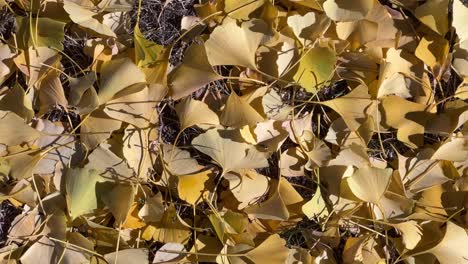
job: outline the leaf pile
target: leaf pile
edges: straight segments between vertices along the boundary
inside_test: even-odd
[[[15,16],[15,28],[0,43],[0,155],[1,197],[22,210],[10,227],[0,258],[6,263],[412,263],[468,263],[468,141],[468,55],[468,7],[460,0],[396,1],[350,0],[212,0],[193,5],[197,16],[185,16],[181,23],[182,34],[169,45],[162,46],[147,39],[139,26],[141,2],[137,6],[136,25],[129,31],[129,12],[135,12],[130,1],[69,0],[57,1],[8,0],[0,2],[0,7]],[[63,49],[70,32],[82,39],[89,65],[78,64]],[[182,43],[188,46],[181,64],[171,65],[169,61],[173,47]],[[175,137],[167,137],[168,127],[176,128]],[[78,69],[72,74],[65,64]]]

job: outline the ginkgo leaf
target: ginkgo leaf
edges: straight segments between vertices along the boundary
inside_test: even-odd
[[[134,29],[135,54],[136,63],[138,67],[144,67],[157,62],[160,58],[164,47],[146,39],[143,34],[140,30],[138,23]]]
[[[263,147],[269,151],[275,151],[279,149],[281,145],[286,139],[288,137],[288,133],[282,126],[282,122],[273,120],[269,120],[258,123],[254,126],[244,126],[240,132],[243,137],[247,142],[255,145],[259,145]]]
[[[23,143],[27,143],[35,140],[39,138],[42,134],[37,130],[25,124],[23,119],[14,113],[10,111],[0,119],[0,144],[10,145],[17,145]]]
[[[467,138],[460,134],[459,136],[454,137],[449,141],[440,146],[430,159],[437,160],[445,160],[458,162],[462,162],[468,159],[468,143]]]
[[[242,138],[238,130],[230,129],[219,129],[215,128],[209,130],[193,139],[192,143],[195,148],[211,157],[214,161],[222,167],[224,173],[237,169],[245,169],[266,167],[268,164],[267,160],[268,154],[257,150],[255,146],[243,142]]]
[[[318,187],[312,199],[307,202],[302,206],[302,210],[305,215],[310,219],[313,218],[322,219],[322,220],[328,217],[329,213],[326,202],[322,196],[320,188]]]
[[[13,72],[13,71],[12,67],[13,63],[10,59],[14,57],[16,55],[15,54],[7,44],[0,44],[0,84],[4,84],[3,83]]]
[[[99,105],[97,93],[93,86],[97,78],[96,74],[93,71],[81,77],[77,78],[70,78],[70,92],[68,97],[68,101],[70,105],[76,107],[78,114],[87,114],[91,112],[96,109]]]
[[[145,128],[155,122],[156,115],[154,109],[160,98],[156,98],[149,87],[145,86],[141,89],[132,90],[135,88],[140,88],[138,86],[127,89],[118,94],[118,98],[107,101],[103,109],[106,114],[112,118],[131,124],[139,128]]]
[[[174,262],[178,260],[183,256],[186,251],[186,250],[183,244],[175,243],[166,243],[157,251],[156,252],[152,264],[161,263]],[[182,252],[179,254],[174,252]],[[164,252],[166,251],[171,251],[169,252]]]
[[[315,47],[305,51],[301,59],[297,70],[293,78],[297,82],[309,92],[316,92],[320,86],[326,85],[327,82],[333,77],[335,66],[337,59],[334,51],[329,48],[325,47]]]
[[[286,241],[282,239],[279,235],[275,234],[270,236],[258,246],[252,250],[246,253],[246,257],[250,259],[252,262],[261,264],[274,263],[284,263],[288,256],[288,250],[286,246]],[[265,256],[269,256],[266,260]]]
[[[320,16],[313,12],[309,12],[302,16],[300,14],[294,15],[289,16],[287,20],[288,25],[292,28],[293,32],[303,45],[310,43],[311,42],[305,41],[314,39],[319,36],[328,28],[330,24],[330,20],[325,16]]]
[[[80,137],[82,142],[88,147],[92,149],[110,137],[112,132],[119,129],[122,123],[121,121],[112,119],[101,110],[97,110],[91,114],[82,122],[81,127],[81,133]]]
[[[264,119],[257,110],[246,101],[243,97],[239,97],[236,93],[231,93],[221,114],[220,119],[220,123],[225,126],[236,127],[241,127],[247,125],[254,125],[261,121],[265,120]]]
[[[398,129],[397,134],[398,139],[413,148],[422,145],[425,121],[428,119],[428,113],[426,112],[427,106],[411,102],[397,96],[389,96],[384,98],[381,104],[381,108],[383,112],[383,121],[387,125]]]
[[[136,229],[145,227],[146,225],[145,221],[143,221],[139,215],[139,203],[134,201],[138,199],[141,197],[136,197],[131,205],[125,220],[123,224],[122,223],[122,228]]]
[[[308,161],[307,155],[298,147],[294,147],[288,149],[281,154],[281,171],[282,175],[288,177],[301,176],[305,175],[304,168]]]
[[[365,167],[357,169],[351,177],[347,178],[347,182],[353,194],[363,201],[378,204],[382,196],[387,189],[392,172],[392,169],[381,169],[368,166],[369,167]]]
[[[199,202],[203,195],[203,193],[207,191],[207,181],[213,176],[211,170],[206,170],[201,172],[193,174],[181,175],[178,178],[178,185],[177,187],[180,198],[190,203],[191,204],[195,205]]]
[[[344,247],[343,258],[343,262],[348,263],[362,262],[371,263],[384,263],[385,261],[384,253],[380,245],[378,240],[373,237],[369,235],[366,235],[358,237],[353,237],[347,240]]]
[[[229,190],[232,195],[236,200],[238,204],[236,205],[237,209],[241,210],[250,205],[257,203],[263,196],[267,194],[268,189],[269,185],[269,179],[265,176],[258,173],[254,170],[241,170],[238,172],[234,171],[225,174],[224,177],[229,183]],[[224,202],[228,204],[228,197],[223,197]]]
[[[223,78],[215,72],[207,57],[207,52],[204,46],[199,44],[194,43],[186,50],[184,57],[183,62],[168,75],[168,84],[169,82],[171,96],[175,99],[179,99],[194,92],[207,84]]]
[[[444,113],[440,113],[435,116],[426,124],[426,128],[425,130],[429,133],[439,134],[446,135],[451,135],[464,124],[468,121],[468,103],[460,100],[456,100],[445,103]]]
[[[368,53],[358,52],[349,52],[341,54],[337,64],[340,66],[337,69],[337,74],[341,77],[348,80],[363,80],[367,85],[377,79],[378,70],[378,66],[373,58]]]
[[[334,165],[349,166],[351,165],[359,168],[363,167],[370,166],[369,156],[368,155],[365,148],[357,144],[352,144],[347,148],[343,148],[338,155],[334,159],[329,162],[329,165]]]
[[[32,103],[30,99],[27,95],[22,87],[17,83],[11,88],[7,94],[0,99],[0,111],[11,111],[21,117],[27,122],[31,121],[32,117],[34,116],[34,112]]]
[[[433,227],[434,231],[433,232],[432,237],[439,237],[442,239],[428,249],[421,251],[417,252],[418,255],[426,253],[430,253],[434,255],[441,264],[460,263],[464,263],[468,257],[466,250],[464,250],[464,245],[468,244],[468,235],[465,229],[455,224],[448,220],[446,227],[444,228]]]
[[[159,193],[147,199],[146,199],[145,203],[137,215],[147,223],[158,222],[162,219],[165,211],[165,207],[163,204],[163,199],[161,193]]]
[[[393,225],[398,231],[402,233],[403,238],[403,242],[406,248],[410,250],[414,249],[421,239],[423,234],[422,229],[418,224],[416,221],[412,220],[408,221],[399,223]]]
[[[18,44],[19,48],[27,50],[29,46],[30,47],[52,47],[59,50],[63,50],[64,32],[65,23],[60,21],[51,19],[46,17],[30,18],[19,16],[16,18],[17,24]]]
[[[195,100],[189,97],[176,105],[175,109],[179,118],[181,130],[185,130],[185,129],[195,125],[205,124],[214,125],[219,125],[219,119],[217,115],[209,108],[207,104],[201,101]]]
[[[98,208],[98,200],[96,186],[97,183],[102,180],[97,171],[92,169],[82,168],[78,168],[74,169],[69,169],[66,176],[66,183],[67,203],[69,212],[71,217],[75,218],[79,216],[90,212]]]
[[[444,37],[448,30],[448,10],[449,0],[430,0],[416,8],[414,13],[415,17],[419,19],[423,23],[435,32]]]
[[[117,226],[124,223],[134,199],[136,189],[133,185],[121,183],[113,184],[112,188],[109,186],[105,193],[102,194],[101,197],[102,202],[107,206],[114,217]]]
[[[245,22],[239,27],[233,19],[225,19],[222,25],[216,27],[205,44],[206,51],[209,63],[213,66],[222,65],[237,65],[253,69],[257,69],[255,58],[256,58],[255,54],[265,34],[258,30],[264,30],[263,26],[259,20],[252,20]],[[251,28],[255,28],[254,32]]]
[[[25,237],[33,235],[37,224],[38,224],[38,211],[33,211],[31,212],[26,212],[19,215],[14,218],[8,231],[9,236],[13,237],[11,241],[22,243],[27,241],[21,237]]]
[[[110,253],[104,255],[104,259],[109,263],[121,264],[134,263],[149,263],[148,256],[149,256],[148,251],[148,249],[144,248],[133,248],[129,249],[125,249]]]
[[[127,182],[134,177],[136,173],[133,169],[129,168],[127,164],[124,159],[117,155],[113,150],[111,145],[107,143],[102,143],[92,151],[88,156],[88,161],[87,166],[95,170],[104,178],[111,179],[115,181]]]
[[[431,159],[434,153],[433,149],[427,148],[429,149],[423,149],[414,156],[412,157],[408,157],[398,154],[399,167],[398,168],[402,183],[406,185],[408,190],[412,192],[418,192],[443,183],[449,180],[449,178],[445,176],[444,170],[440,162],[436,159]]]
[[[112,60],[103,64],[101,70],[101,80],[99,92],[99,100],[100,104],[104,104],[113,98],[119,92],[134,85],[144,85],[146,82],[146,78],[144,73],[128,58],[122,58],[118,59]]]
[[[191,229],[187,225],[182,223],[175,208],[173,204],[166,209],[161,221],[156,225],[156,229],[151,234],[153,240],[165,243],[169,243],[171,242],[176,243],[180,243],[185,244],[190,237],[191,233]]]
[[[282,79],[290,81],[294,72],[290,68],[294,66],[298,59],[298,52],[296,48],[296,40],[292,37],[281,34],[279,34],[277,41],[260,46],[257,51],[258,55],[258,62],[257,62],[259,70],[272,76],[282,77]]]
[[[363,122],[366,116],[365,109],[369,107],[372,102],[368,93],[368,88],[364,85],[360,85],[346,95],[327,101],[321,102],[321,104],[325,105],[331,108],[341,116],[348,127],[353,131],[357,131],[359,127]]]
[[[306,169],[311,170],[320,167],[326,166],[331,157],[331,152],[324,142],[314,137],[309,138],[303,141],[301,140],[300,144],[302,145],[308,158],[308,160],[305,166]],[[306,131],[305,130],[306,134],[311,134],[310,131]]]
[[[391,48],[387,52],[385,63],[380,69],[379,86],[377,97],[380,98],[384,96],[393,94],[405,98],[411,97],[416,91],[412,91],[407,78],[421,75],[418,71],[422,71],[422,65],[417,63],[414,57],[402,50]]]
[[[372,8],[374,4],[374,0],[360,0],[352,3],[348,1],[344,0],[328,0],[323,3],[323,8],[328,17],[335,21],[345,22],[348,21],[353,21],[363,19]]]
[[[269,89],[271,90],[265,94],[262,98],[263,111],[269,119],[276,120],[284,120],[288,119],[293,108],[289,105],[283,102],[281,97],[278,93],[278,92],[273,89]]]
[[[37,86],[42,78],[50,71],[50,67],[56,67],[59,62],[61,58],[57,51],[47,47],[36,47],[38,48],[29,47],[29,49],[26,49],[13,59],[16,65],[25,75],[27,80],[28,87]]]
[[[219,239],[224,243],[230,243],[230,240],[235,240],[235,235],[241,234],[245,229],[248,223],[248,220],[245,214],[238,213],[231,211],[224,211],[226,212],[221,212],[209,215],[208,217]]]
[[[150,142],[157,139],[156,129],[152,128],[144,129],[138,129],[130,124],[125,130],[125,134],[123,140],[123,154],[129,165],[136,172],[138,176],[144,179],[151,173],[156,158],[153,152],[149,148]]]
[[[38,113],[42,114],[46,113],[51,108],[57,105],[64,107],[68,107],[68,102],[65,96],[65,92],[61,83],[59,76],[59,74],[55,73],[50,73],[43,78],[38,86],[39,92],[39,99],[41,106]]]
[[[260,7],[265,3],[265,0],[260,0],[251,2],[247,2],[240,0],[226,0],[224,3],[224,9],[225,13],[227,13],[229,17],[242,20],[248,20],[250,14]]]
[[[301,196],[287,180],[283,178],[280,178],[275,192],[274,188],[270,197],[265,201],[259,204],[254,205],[247,208],[243,211],[257,218],[264,219],[277,220],[284,221],[302,214],[302,210],[301,207],[304,200]]]
[[[60,262],[67,263],[74,263],[72,262],[84,263],[89,262],[90,255],[84,252],[77,247],[73,245],[69,245],[65,248],[64,244],[52,240],[46,236],[43,236],[30,247],[27,250],[20,258],[21,262],[26,264],[41,263],[56,263]]]
[[[354,50],[371,42],[377,40],[378,24],[372,21],[366,20],[368,19],[363,19],[363,20],[347,22],[341,22],[337,23],[336,27],[337,35],[340,39],[346,40],[350,42],[351,49]]]
[[[69,14],[71,20],[75,23],[79,25],[84,28],[89,29],[99,34],[111,37],[116,37],[116,35],[110,28],[99,21],[99,20],[93,17],[99,14],[89,10],[82,6],[74,2],[66,0],[63,6],[64,10]]]
[[[449,45],[448,41],[440,37],[432,37],[426,36],[421,39],[417,48],[416,47],[415,55],[424,62],[424,63],[433,68],[436,66],[441,66],[444,62],[449,52]]]
[[[464,5],[462,0],[454,0],[452,9],[453,11],[453,17],[452,24],[455,29],[457,34],[460,39],[460,43],[461,42],[468,39],[468,27],[466,23],[464,23],[465,19],[468,15],[468,7]]]

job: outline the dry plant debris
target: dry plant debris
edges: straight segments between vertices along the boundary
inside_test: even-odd
[[[461,0],[396,1],[358,0],[207,0],[203,1],[113,0],[1,0],[0,31],[0,189],[2,202],[1,263],[334,263],[438,263],[445,264],[468,263],[468,125],[468,6]],[[177,53],[186,50],[182,60]]]

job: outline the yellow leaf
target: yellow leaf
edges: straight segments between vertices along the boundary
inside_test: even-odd
[[[383,112],[383,121],[387,125],[398,129],[397,134],[398,139],[413,148],[422,145],[423,141],[423,135],[425,128],[425,124],[431,115],[425,111],[428,107],[425,105],[414,103],[397,96],[388,96],[383,99],[381,105]]]
[[[194,43],[186,50],[184,57],[183,62],[172,71],[168,76],[168,80],[171,96],[176,100],[188,95],[196,91],[205,85],[214,81],[221,79],[222,77],[215,72],[209,62],[207,57],[207,53],[204,46],[199,44]]]
[[[419,19],[423,23],[431,29],[436,32],[441,36],[445,36],[448,30],[448,10],[449,0],[429,0],[424,3],[416,8],[414,13],[415,17]]]
[[[302,210],[301,207],[304,200],[301,196],[287,180],[283,178],[280,178],[276,189],[272,189],[270,197],[265,201],[259,204],[247,208],[243,211],[251,215],[256,218],[284,221],[302,214]]]
[[[140,30],[138,23],[134,29],[135,56],[135,60],[138,67],[145,67],[149,65],[157,62],[160,58],[164,47],[146,39]]]
[[[448,221],[445,229],[434,225],[430,225],[429,228],[434,229],[430,232],[433,234],[428,234],[433,240],[438,238],[442,239],[428,249],[421,251],[416,251],[417,256],[418,255],[426,253],[430,253],[436,257],[438,261],[442,264],[465,263],[468,258],[468,253],[465,249],[465,247],[468,243],[468,235],[465,229],[455,224],[450,221]]]
[[[448,41],[440,37],[436,37],[424,36],[419,43],[418,47],[416,48],[415,55],[431,68],[438,66],[440,67],[444,62],[449,51],[449,45]]]
[[[372,102],[368,93],[368,88],[364,85],[360,85],[346,95],[327,101],[321,102],[321,104],[325,105],[331,108],[341,116],[348,127],[353,131],[357,131],[365,119],[366,117],[366,110]]]
[[[119,264],[138,263],[149,263],[149,259],[148,261],[149,256],[148,249],[144,248],[133,248],[129,249],[125,249],[110,253],[104,255],[104,259],[109,263]]]
[[[347,182],[353,194],[363,201],[378,204],[382,196],[386,190],[388,186],[392,172],[392,169],[381,169],[368,166],[369,167],[365,167],[357,169],[351,177],[347,178]]]
[[[60,21],[51,19],[46,17],[32,18],[17,16],[16,20],[17,24],[17,28],[16,32],[18,37],[18,48],[26,50],[30,47],[51,47],[59,50],[63,50],[64,32],[65,23]]]
[[[102,180],[97,171],[92,169],[84,168],[78,168],[74,169],[69,169],[66,176],[66,184],[67,202],[68,208],[70,215],[73,219],[79,216],[90,212],[98,208],[98,200],[96,190],[96,184]]]
[[[118,120],[134,125],[135,127],[142,128],[148,127],[155,122],[156,115],[154,109],[160,99],[153,96],[151,89],[147,86],[142,87],[137,86],[133,88],[142,88],[140,89],[135,89],[131,88],[121,91],[116,98],[108,101],[104,106],[104,112],[112,118]]]
[[[2,116],[0,120],[0,144],[4,144],[10,146],[17,145],[23,143],[30,143],[35,140],[39,138],[42,134],[41,132],[25,124],[23,119],[16,114],[12,112],[8,112],[7,114]]]
[[[114,183],[113,185],[109,184],[106,187],[107,190],[101,195],[101,199],[108,208],[114,217],[115,221],[115,226],[119,226],[123,224],[129,212],[134,199],[135,193],[136,191],[134,186],[129,184],[121,183]]]
[[[26,250],[23,254],[20,259],[21,263],[27,264],[42,263],[57,263],[62,261],[65,263],[71,263],[75,262],[80,263],[84,263],[89,262],[90,255],[84,252],[79,248],[73,245],[69,245],[65,248],[64,244],[51,240],[47,236],[43,236]]]
[[[34,112],[31,100],[26,94],[22,87],[17,83],[9,90],[9,91],[5,96],[0,99],[0,111],[10,111],[25,119],[26,122],[30,122],[34,115]]]
[[[279,235],[275,234],[270,236],[258,246],[252,250],[246,253],[247,258],[248,258],[254,263],[262,264],[277,263],[284,263],[288,256],[288,249],[286,246],[286,241],[282,239]]]
[[[83,143],[90,149],[94,148],[101,143],[108,139],[113,131],[118,130],[121,126],[122,122],[111,118],[101,110],[97,110],[90,114],[86,119],[82,121],[81,128],[80,132],[81,132],[80,138]]]
[[[128,58],[121,58],[106,62],[102,65],[101,72],[101,80],[99,94],[99,100],[100,104],[103,104],[114,98],[119,92],[136,85],[145,85],[146,81],[145,74]]]
[[[155,195],[146,199],[145,203],[138,213],[138,216],[142,219],[147,223],[153,223],[161,221],[163,217],[165,210],[161,193],[159,193]]]
[[[219,129],[215,128],[209,130],[193,139],[192,143],[195,148],[211,157],[211,158],[223,168],[223,174],[236,169],[260,168],[268,166],[267,158],[268,154],[257,150],[255,146],[244,142],[238,130],[226,129]]]
[[[151,172],[153,168],[153,164],[156,158],[154,153],[149,149],[150,142],[157,139],[156,129],[151,127],[146,129],[138,129],[131,125],[130,125],[124,130],[123,147],[123,154],[129,165],[137,174],[141,179],[146,179]]]
[[[260,174],[254,170],[240,170],[231,172],[225,174],[224,177],[229,183],[229,190],[232,195],[235,199],[235,207],[240,210],[241,210],[250,205],[258,202],[263,196],[267,194],[270,180],[265,176]],[[227,195],[222,195],[223,201],[227,204],[229,203]]]
[[[207,104],[201,101],[195,100],[189,97],[176,105],[175,109],[179,118],[181,131],[185,129],[195,125],[207,124],[212,125],[219,125],[219,119],[217,115],[209,108]]]
[[[327,84],[327,83],[333,76],[337,59],[334,51],[329,48],[325,47],[315,47],[305,51],[302,57],[297,70],[293,78],[297,82],[309,92],[316,92],[319,87]]]
[[[328,217],[329,213],[326,203],[322,196],[321,192],[320,187],[317,187],[316,191],[312,199],[307,202],[302,206],[302,210],[305,215],[310,219],[315,218],[319,219],[319,221],[321,221]]]
[[[213,31],[205,44],[208,60],[212,66],[223,65],[237,65],[253,69],[257,68],[255,60],[255,53],[264,36],[264,28],[267,25],[262,25],[261,20],[252,20],[243,23],[240,27],[237,25],[235,20],[229,19],[225,19],[222,25],[217,26]],[[254,31],[251,29],[253,26],[256,30]],[[261,32],[258,32],[259,27]]]
[[[210,178],[214,176],[211,170],[206,170],[201,172],[193,174],[181,175],[178,178],[178,183],[177,190],[178,188],[179,197],[184,200],[193,205],[195,205],[200,202],[203,195],[208,189],[207,183]]]
[[[374,0],[360,0],[351,2],[346,0],[328,0],[323,3],[323,8],[325,12],[332,20],[342,22],[353,21],[358,20],[364,18],[367,14],[372,8],[374,4]]]
[[[456,30],[456,32],[461,42],[468,39],[468,26],[466,22],[466,18],[468,15],[468,6],[464,5],[462,0],[454,0],[452,9],[453,11],[453,16],[452,25]]]
[[[406,248],[410,250],[414,249],[421,239],[423,234],[421,228],[416,221],[412,220],[408,221],[395,224],[392,224],[398,231],[402,233],[403,238],[403,242]]]
[[[112,37],[116,37],[116,34],[106,25],[105,25],[95,18],[93,17],[98,14],[91,11],[80,5],[76,3],[71,1],[65,0],[63,7],[65,11],[69,14],[71,20],[75,23],[79,25],[84,28],[89,29],[101,35]]]
[[[250,14],[260,7],[265,3],[265,0],[250,1],[238,0],[225,0],[224,3],[224,10],[228,15],[230,17],[237,19],[244,20],[248,20]]]
[[[462,162],[468,160],[468,142],[465,136],[460,133],[458,135],[453,137],[438,148],[431,158],[433,160],[444,160],[458,162]]]
[[[232,92],[228,98],[224,109],[220,117],[220,123],[225,126],[236,127],[241,127],[247,125],[254,125],[261,121],[265,120],[264,119],[257,110],[246,101],[243,97],[239,97],[235,92]]]

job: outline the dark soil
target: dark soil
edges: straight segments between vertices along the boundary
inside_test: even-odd
[[[3,41],[4,40],[8,39],[11,35],[13,31],[15,23],[15,18],[14,14],[11,13],[6,6],[2,8],[0,8],[0,37]]]
[[[21,213],[21,209],[17,208],[10,203],[9,201],[5,200],[0,205],[0,247],[3,247],[6,241],[8,233],[8,231],[14,218]]]
[[[139,26],[141,31],[147,39],[148,39],[162,45],[170,45],[181,35],[181,20],[183,16],[194,15],[195,13],[193,6],[198,1],[192,0],[174,0],[170,1],[158,0],[143,0],[140,11],[140,21]],[[174,65],[178,64],[182,60],[183,54],[188,44],[181,42],[174,45],[172,54],[169,61]],[[137,19],[138,1],[135,1],[134,7],[130,14],[131,18],[131,28],[130,33],[133,34],[133,29]]]

